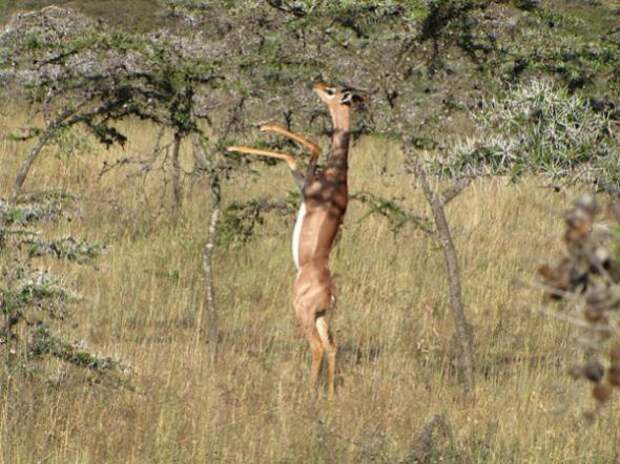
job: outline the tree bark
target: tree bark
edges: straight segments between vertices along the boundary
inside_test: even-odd
[[[198,169],[209,172],[208,177],[210,185],[211,200],[212,208],[209,221],[207,236],[207,240],[203,250],[203,268],[205,285],[204,294],[204,303],[203,312],[200,322],[199,332],[206,335],[210,354],[212,361],[216,356],[219,332],[217,308],[215,298],[215,291],[214,276],[212,258],[217,239],[217,226],[219,221],[221,210],[221,195],[219,178],[216,172],[211,171],[211,162],[204,149],[197,134],[193,133],[191,139],[193,150],[194,161]]]
[[[183,137],[177,132],[174,136],[174,141],[172,151],[173,182],[173,190],[176,209],[180,209],[182,206],[183,199],[182,192],[182,186],[180,156],[180,148]]]
[[[451,308],[456,328],[456,334],[461,350],[461,360],[464,377],[464,389],[466,394],[472,393],[474,388],[473,361],[473,332],[472,327],[467,321],[462,303],[461,281],[457,255],[452,239],[448,221],[445,214],[444,206],[447,201],[451,200],[468,185],[470,181],[457,183],[447,190],[445,199],[433,191],[428,181],[426,171],[419,161],[412,156],[413,166],[425,196],[431,208],[439,240],[443,251],[445,264],[448,276]]]
[[[220,206],[218,201],[213,204],[209,222],[207,242],[204,247],[203,254],[203,267],[205,284],[204,315],[201,319],[201,332],[206,333],[211,357],[214,358],[217,350],[218,332],[218,322],[214,288],[214,277],[212,263],[212,258],[217,236],[217,226],[220,215]],[[203,325],[206,323],[206,331]]]

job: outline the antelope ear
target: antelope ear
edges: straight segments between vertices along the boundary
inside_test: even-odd
[[[341,104],[347,104],[347,105],[360,103],[365,101],[365,99],[361,96],[349,90],[348,90],[344,92],[340,101]]]

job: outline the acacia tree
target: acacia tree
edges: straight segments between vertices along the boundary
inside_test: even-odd
[[[214,242],[220,201],[219,184],[231,167],[217,156],[220,144],[217,139],[218,132],[224,139],[236,120],[235,111],[226,119],[228,124],[210,129],[211,140],[207,138],[199,123],[210,124],[209,111],[214,105],[208,92],[216,89],[219,76],[216,72],[219,52],[211,50],[204,42],[162,33],[143,36],[108,30],[84,17],[52,6],[38,12],[15,17],[0,39],[6,81],[10,83],[20,81],[19,92],[44,116],[42,125],[34,125],[15,137],[24,140],[36,138],[35,144],[23,162],[16,177],[11,197],[13,204],[17,201],[30,168],[42,152],[44,146],[75,126],[81,125],[105,145],[124,144],[127,138],[116,122],[132,117],[152,122],[160,127],[160,134],[172,131],[173,141],[165,147],[157,143],[152,155],[142,164],[141,171],[146,173],[154,163],[171,152],[174,201],[179,207],[183,198],[180,159],[180,144],[186,139],[192,141],[196,172],[208,174],[212,195],[212,212],[210,232],[205,249],[205,262],[207,317],[210,339],[214,339],[216,330],[210,252]],[[112,165],[104,165],[104,172],[129,161],[124,159]]]
[[[471,115],[478,127],[478,135],[464,140],[456,139],[447,147],[434,156],[421,159],[413,148],[414,140],[403,146],[409,158],[412,172],[416,175],[432,211],[440,244],[443,248],[450,289],[451,304],[461,347],[466,390],[471,392],[473,385],[472,333],[464,313],[461,298],[461,289],[456,251],[453,244],[444,206],[460,193],[475,178],[488,175],[509,176],[515,181],[524,174],[533,173],[545,176],[558,186],[579,181],[612,193],[619,192],[620,178],[618,169],[620,157],[617,144],[610,129],[610,113],[596,113],[590,103],[577,95],[570,95],[565,88],[555,86],[546,81],[535,81],[511,88],[504,96],[485,101]],[[451,185],[442,193],[434,192],[428,179],[431,174],[446,179]]]
[[[142,36],[108,29],[79,15],[54,7],[50,7],[38,12],[16,16],[0,39],[2,54],[0,58],[7,83],[20,82],[19,92],[44,118],[43,125],[34,125],[15,137],[24,140],[36,138],[36,143],[20,167],[11,195],[14,200],[21,190],[31,166],[46,145],[61,133],[80,124],[104,145],[125,144],[127,137],[116,123],[132,117],[152,122],[173,134],[171,163],[173,168],[174,196],[179,206],[182,199],[179,156],[181,142],[191,135],[204,137],[199,121],[208,122],[210,106],[207,93],[217,85],[217,57],[208,54],[208,47],[199,42],[164,33]],[[197,164],[204,168],[205,160],[199,158]]]

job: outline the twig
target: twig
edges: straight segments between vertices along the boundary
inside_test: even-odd
[[[469,186],[473,179],[473,177],[469,176],[464,178],[460,179],[454,184],[447,189],[442,195],[442,202],[444,206],[446,205],[462,192],[465,188]]]

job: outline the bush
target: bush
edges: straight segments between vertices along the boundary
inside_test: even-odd
[[[478,130],[476,137],[458,141],[449,148],[447,155],[435,161],[435,169],[447,176],[498,174],[516,177],[526,173],[542,173],[556,179],[560,178],[569,181],[580,179],[617,188],[620,184],[620,174],[617,167],[619,152],[610,127],[610,120],[607,113],[595,111],[588,100],[578,95],[570,95],[567,89],[542,80],[534,80],[524,85],[512,87],[504,96],[483,101],[472,114]]]
[[[0,328],[0,347],[3,351],[5,362],[4,375],[39,372],[45,377],[45,368],[41,361],[48,357],[56,358],[78,367],[86,367],[99,373],[110,372],[122,375],[115,379],[124,383],[122,366],[118,361],[90,353],[82,343],[68,340],[66,322],[70,317],[69,304],[81,301],[81,297],[66,286],[62,278],[45,269],[38,268],[34,259],[41,256],[49,256],[56,259],[80,263],[88,262],[105,251],[105,246],[99,242],[91,243],[70,236],[56,240],[45,239],[34,227],[43,223],[56,221],[63,217],[63,205],[69,196],[55,194],[39,194],[24,198],[16,204],[0,201],[0,308],[3,318]]]

